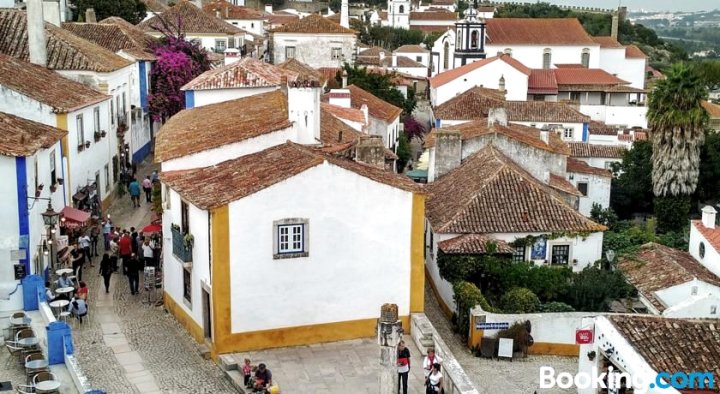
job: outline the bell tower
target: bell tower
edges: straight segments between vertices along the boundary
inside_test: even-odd
[[[388,21],[390,26],[398,28],[409,29],[409,20],[411,4],[411,0],[388,0],[388,8],[387,12],[388,16]]]
[[[454,54],[454,63],[453,68],[462,66],[477,60],[486,58],[485,50],[486,28],[486,24],[484,19],[478,17],[477,12],[474,8],[470,7],[465,12],[465,18],[456,23],[456,42]]]

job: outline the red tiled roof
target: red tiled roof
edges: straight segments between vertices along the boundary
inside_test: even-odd
[[[596,121],[591,121],[588,128],[589,134],[594,135],[617,135],[618,131],[617,127],[608,125],[604,123]]]
[[[593,36],[595,37],[591,37],[594,42],[600,45],[601,48],[623,48],[623,45],[618,42],[617,39],[611,36]]]
[[[638,47],[634,45],[628,45],[627,47],[626,45],[625,57],[628,58],[647,58],[647,57],[642,50]]]
[[[361,110],[353,108],[346,108],[331,104],[323,102],[321,105],[321,109],[332,116],[354,122],[365,124],[365,119],[364,114]]]
[[[288,142],[265,150],[223,162],[213,166],[195,169],[165,172],[161,174],[162,181],[176,191],[186,200],[201,209],[210,210],[238,200],[299,174],[326,161],[331,164],[378,182],[410,192],[417,193],[423,189],[406,177],[364,164],[324,154],[321,151]]]
[[[424,48],[419,45],[403,45],[395,50],[395,52],[400,53],[429,53],[430,51]]]
[[[300,19],[297,15],[275,14],[271,14],[271,15],[267,17],[268,23],[272,25],[281,25],[281,26],[292,23]]]
[[[225,19],[248,20],[263,20],[264,16],[262,12],[248,7],[234,5],[224,0],[214,0],[203,4],[202,10],[214,16],[218,16],[218,10],[219,12],[219,17]]]
[[[215,69],[208,70],[183,86],[181,90],[205,90],[252,87],[263,87],[276,86],[280,85],[283,77],[289,81],[293,81],[297,80],[298,74],[293,71],[286,70],[274,65],[249,57],[244,57],[238,61]]]
[[[30,156],[41,149],[47,149],[67,135],[67,131],[63,130],[6,113],[0,111],[0,155],[4,156],[19,157]]]
[[[559,68],[553,69],[558,86],[559,85],[614,85],[629,84],[629,82],[623,80],[601,69],[573,68]]]
[[[628,281],[655,307],[661,312],[668,307],[657,298],[655,292],[698,279],[711,285],[720,286],[720,279],[698,262],[687,252],[654,243],[648,243],[643,245],[638,253],[619,258],[618,267],[625,275]]]
[[[390,123],[399,117],[403,110],[354,85],[350,85],[346,88],[351,91],[351,105],[353,108],[360,109],[364,103],[368,108],[369,115],[380,120]]]
[[[458,19],[456,12],[446,11],[430,11],[420,12],[414,11],[410,13],[410,20],[435,21],[441,20],[446,21],[454,21]]]
[[[6,55],[0,54],[0,85],[20,93],[32,99],[52,107],[55,112],[66,113],[110,99],[111,97],[103,94],[85,85],[66,78],[58,73],[43,67],[22,61]]]
[[[567,63],[563,64],[554,64],[556,68],[588,68],[583,65],[578,63]]]
[[[298,75],[298,80],[318,81],[322,86],[327,80],[322,72],[307,65],[294,58],[291,58],[276,66],[279,68],[299,74]]]
[[[558,86],[554,70],[550,69],[532,69],[528,79],[528,94],[558,94]]]
[[[616,158],[621,159],[626,151],[627,150],[624,146],[612,145],[591,144],[583,142],[570,142],[569,145],[571,153],[570,157],[577,157],[588,158],[592,157],[599,158]]]
[[[591,45],[595,44],[591,36],[590,37],[576,18],[493,18],[486,21],[487,27],[488,45],[517,44],[558,45]]]
[[[506,241],[499,240],[480,234],[464,234],[457,237],[443,241],[438,242],[438,248],[448,254],[487,254],[488,250],[492,250],[491,254],[511,254],[515,251]]]
[[[460,166],[429,185],[429,192],[426,208],[426,215],[434,231],[438,233],[477,234],[570,231],[605,231],[606,227],[593,222],[568,205],[547,185],[543,184],[492,146],[487,146],[469,158]]]
[[[115,53],[121,50],[133,52],[140,55],[142,60],[153,60],[155,57],[152,50],[148,49],[152,44],[159,43],[159,40],[146,34],[135,26],[127,22],[120,18],[112,17],[104,20],[100,23],[63,23],[62,28],[69,31],[78,36],[94,43]]]
[[[567,194],[579,197],[584,196],[577,189],[573,184],[563,177],[552,173],[551,172],[548,184],[551,187]]]
[[[591,166],[585,162],[571,157],[568,157],[566,164],[566,171],[569,173],[577,173],[593,175],[605,177],[612,177],[612,173],[608,170]]]
[[[455,0],[432,0],[431,3],[433,5],[437,5],[448,6],[453,5],[455,4]]]
[[[693,220],[692,223],[698,231],[710,244],[716,251],[720,252],[720,227],[716,226],[713,229],[707,228],[703,225],[701,220]]]
[[[301,19],[277,28],[272,31],[274,33],[298,33],[321,34],[325,33],[332,34],[350,34],[354,35],[358,32],[344,27],[339,24],[325,18],[320,15],[312,14]]]
[[[258,136],[292,127],[292,123],[288,119],[287,97],[280,89],[270,92],[184,110],[173,116],[162,126],[157,135],[155,147],[155,162],[162,162],[249,139]]]
[[[351,142],[353,143],[357,142],[362,134],[358,131],[347,125],[335,116],[328,107],[333,107],[342,108],[324,103],[321,103],[321,125],[320,140],[325,145],[346,144]]]
[[[193,4],[186,0],[179,0],[176,4],[166,11],[138,24],[138,27],[147,32],[154,32],[163,26],[163,21],[169,25],[177,29],[180,23],[182,27],[182,31],[186,33],[198,33],[221,34],[233,35],[244,33],[243,30],[213,15],[208,14]]]
[[[476,61],[457,68],[451,69],[436,75],[429,80],[431,87],[436,88],[457,79],[470,72],[478,69],[497,60],[501,60],[521,72],[527,75],[531,75],[531,70],[509,55],[505,54],[500,54],[500,55]]]
[[[170,7],[158,0],[141,0],[141,2],[145,4],[148,12],[161,13],[167,11]]]

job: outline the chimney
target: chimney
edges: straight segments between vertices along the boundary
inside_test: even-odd
[[[491,108],[488,113],[488,127],[492,127],[496,124],[506,127],[508,125],[507,114],[504,108]]]
[[[265,12],[272,14],[273,12],[273,8],[272,4],[266,4],[265,7]]]
[[[88,23],[97,23],[96,14],[94,8],[87,8],[85,12],[85,22]]]
[[[717,212],[712,206],[706,205],[702,210],[702,223],[704,227],[710,229],[714,229],[715,227],[716,214]]]
[[[26,4],[27,12],[27,19],[28,41],[30,62],[45,67],[47,66],[47,58],[46,39],[44,25],[45,22],[43,16],[43,4],[42,0],[27,0]]]
[[[346,89],[332,89],[329,93],[329,104],[339,106],[345,108],[351,108],[351,94],[350,90]]]
[[[385,162],[384,151],[385,147],[381,136],[361,136],[359,141],[356,145],[355,154],[355,160],[375,167],[381,168],[385,168]]]
[[[364,116],[364,124],[367,125],[369,124],[369,110],[367,105],[363,103],[360,109]]]
[[[348,0],[342,0],[341,3],[341,10],[340,25],[346,28],[349,28],[349,19],[348,4]]]
[[[434,179],[436,179],[456,168],[461,164],[461,156],[462,148],[461,133],[454,131],[436,131],[436,137],[434,161]]]
[[[229,17],[229,8],[231,7],[227,6],[225,8],[225,18],[228,19]]]
[[[391,63],[393,68],[397,67],[397,54],[393,53],[392,56],[392,63]]]
[[[612,16],[611,29],[611,37],[617,39],[618,39],[619,21],[619,17],[616,13]]]
[[[287,83],[288,107],[288,117],[290,121],[294,123],[294,129],[297,134],[296,141],[301,144],[316,144],[320,139],[320,93],[322,89],[317,81],[309,81],[299,81]]]
[[[342,87],[344,90],[347,86],[347,83],[348,75],[346,70],[344,69],[343,68],[342,77]]]
[[[549,140],[550,136],[549,133],[551,133],[547,130],[541,130],[540,132],[540,136],[543,142],[547,145],[549,145]]]

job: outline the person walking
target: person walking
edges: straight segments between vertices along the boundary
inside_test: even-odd
[[[440,363],[436,363],[432,365],[430,374],[426,378],[426,394],[435,394],[442,393],[443,377],[440,371]]]
[[[103,224],[103,232],[105,245],[105,250],[108,250],[110,246],[110,242],[112,235],[112,223],[110,217],[110,215],[108,215],[106,220]]]
[[[139,272],[141,269],[141,264],[138,259],[136,255],[133,253],[128,260],[127,269],[127,273],[131,294],[132,295],[138,294],[139,278]]]
[[[398,392],[400,392],[402,386],[402,394],[407,394],[408,390],[408,379],[410,367],[410,358],[411,356],[409,350],[405,345],[405,341],[401,340],[398,345],[397,352],[397,362],[399,379],[398,382]]]
[[[109,256],[110,262],[112,269],[113,273],[117,271],[118,267],[117,263],[119,254],[119,246],[116,239],[114,235],[111,235],[110,243]]]
[[[130,237],[131,243],[132,253],[139,255],[138,250],[139,252],[138,234],[135,229],[135,227],[131,227],[130,230]]]
[[[142,185],[143,189],[145,193],[146,201],[146,203],[151,203],[152,182],[150,177],[149,175],[143,180]]]
[[[109,289],[111,276],[113,272],[113,267],[111,259],[108,253],[105,253],[102,258],[100,265],[99,274],[103,277],[105,289],[106,289],[106,293],[109,293]]]
[[[127,274],[127,263],[130,258],[132,254],[132,243],[129,235],[126,230],[125,230],[120,238],[118,242],[119,252],[120,257],[122,261],[123,273]]]
[[[152,242],[149,237],[146,237],[144,242],[142,246],[143,258],[145,266],[155,266],[154,261],[154,246]]]
[[[85,259],[91,262],[91,252],[90,248],[91,244],[91,240],[90,236],[86,233],[85,234],[81,236],[78,240],[79,245],[84,255]]]
[[[430,374],[432,370],[434,364],[441,364],[443,360],[440,356],[436,355],[435,350],[432,346],[427,349],[427,354],[423,361],[423,365],[424,375],[426,379]]]
[[[134,208],[140,207],[139,199],[140,195],[140,185],[137,180],[138,179],[133,178],[128,187],[131,196],[131,200]]]
[[[99,257],[99,254],[97,249],[99,240],[100,229],[100,225],[96,224],[91,227],[90,234],[90,238],[91,242],[90,249],[91,257]]]
[[[72,266],[73,271],[77,277],[77,281],[82,281],[82,270],[85,260],[85,254],[79,250],[77,243],[76,246],[71,252]]]

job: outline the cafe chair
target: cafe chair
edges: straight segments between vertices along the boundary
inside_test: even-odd
[[[26,316],[27,315],[23,312],[14,312],[12,316],[13,319],[20,318],[25,318]]]
[[[26,368],[26,377],[29,384],[32,377],[41,372],[49,372],[48,367],[36,368]],[[29,361],[40,360],[44,360],[42,353],[33,353],[25,357],[25,361],[26,365]]]
[[[24,348],[21,346],[15,341],[6,340],[5,345],[11,355],[6,362],[6,369],[12,362],[14,357],[16,362],[17,362],[19,357],[22,353],[21,353]]]
[[[56,381],[58,380],[53,373],[49,372],[41,372],[36,374],[33,378],[33,385],[36,390],[37,391],[36,387],[38,383],[45,381]],[[44,391],[42,392],[49,393],[58,393],[57,389],[56,391]]]
[[[20,384],[16,387],[17,393],[22,394],[32,394],[36,393],[34,386],[30,385],[26,385]]]

